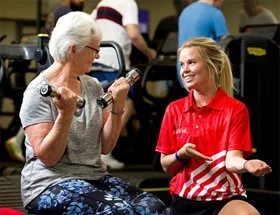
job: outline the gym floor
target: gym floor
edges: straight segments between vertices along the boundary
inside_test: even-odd
[[[146,191],[153,193],[163,200],[168,207],[171,201],[171,196],[169,195],[168,188],[170,178],[162,171],[154,171],[147,165],[128,165],[121,171],[116,171],[112,172],[112,174],[119,177],[124,179]],[[23,209],[20,194],[20,171],[24,164],[12,161],[0,161],[0,207],[6,207],[13,208],[25,213],[27,212]],[[247,194],[249,199],[254,206],[260,211],[262,215],[280,215],[280,191],[271,191],[259,189],[255,189],[247,188]],[[246,184],[251,182],[251,178],[245,178],[245,187],[247,186]]]
[[[151,170],[151,166],[147,165],[134,165],[126,165],[125,169],[121,171],[112,171],[111,173],[114,175],[124,179],[146,191],[152,192],[168,205],[170,204],[171,198],[168,191],[169,177],[162,171],[155,171]],[[16,209],[24,213],[26,213],[22,205],[20,194],[20,172],[24,164],[9,160],[7,161],[0,161],[0,207],[7,207],[11,208]]]

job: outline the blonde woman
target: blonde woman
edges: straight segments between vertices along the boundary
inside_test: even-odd
[[[229,215],[244,214],[257,215],[261,214],[247,200],[246,191],[243,186],[240,174],[247,172],[259,177],[271,172],[271,167],[261,160],[255,159],[247,160],[252,151],[248,110],[244,104],[232,97],[233,93],[233,79],[229,59],[213,39],[201,37],[187,40],[178,51],[178,56],[180,64],[180,77],[189,93],[187,97],[173,102],[167,107],[163,120],[156,149],[161,155],[161,164],[165,172],[173,177],[170,184],[170,191],[173,197],[171,208],[171,214],[198,215]]]

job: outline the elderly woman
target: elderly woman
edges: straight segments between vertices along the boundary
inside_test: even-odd
[[[92,61],[99,57],[99,49],[101,34],[90,15],[83,12],[70,12],[59,19],[52,33],[49,44],[50,52],[55,62],[31,82],[25,91],[20,113],[20,117],[26,136],[26,163],[22,171],[21,186],[22,199],[25,207],[29,212],[37,214],[165,214],[164,204],[152,194],[144,192],[124,181],[109,174],[106,170],[106,166],[101,159],[101,153],[106,154],[111,152],[115,146],[120,133],[123,110],[129,89],[129,82],[124,78],[118,79],[108,90],[112,96],[112,103],[105,109],[98,107],[96,99],[103,95],[102,85],[95,79],[85,74],[91,70]],[[53,86],[57,91],[58,96],[53,97],[43,97],[40,93],[40,89],[46,84]],[[77,101],[81,96],[86,101],[83,108],[77,110]]]
[[[173,177],[170,184],[170,191],[173,197],[171,208],[172,214],[196,215],[231,215],[242,214],[259,215],[258,211],[247,200],[246,191],[243,186],[240,174],[247,172],[259,177],[271,172],[271,167],[263,161],[256,159],[247,159],[252,152],[249,117],[248,111],[245,105],[233,97],[233,78],[229,60],[227,56],[215,41],[209,38],[202,37],[200,38],[193,38],[185,42],[178,51],[178,56],[180,64],[180,76],[185,87],[189,92],[188,97],[172,102],[167,108],[162,123],[156,151],[161,152],[161,163],[164,171]]]

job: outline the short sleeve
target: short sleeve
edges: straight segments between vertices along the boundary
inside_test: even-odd
[[[126,5],[124,5],[123,10],[123,25],[125,26],[129,24],[138,24],[138,8],[137,3],[133,0],[128,0]]]
[[[43,97],[40,93],[40,89],[39,85],[37,86],[27,88],[25,92],[24,93],[23,99],[20,111],[20,118],[23,128],[24,128],[30,125],[43,122],[54,122],[54,118],[51,111],[52,107],[52,99],[49,97]]]

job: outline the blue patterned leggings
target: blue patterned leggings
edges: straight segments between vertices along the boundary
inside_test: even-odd
[[[35,199],[26,207],[29,213],[42,214],[62,215],[63,214],[76,215],[123,214],[135,215],[137,214],[142,215],[146,214],[147,215],[163,215],[167,214],[164,203],[151,193],[144,192],[138,188],[116,177],[110,175],[106,175],[102,179],[94,181],[88,181],[76,179],[68,180],[53,186],[46,190]]]

